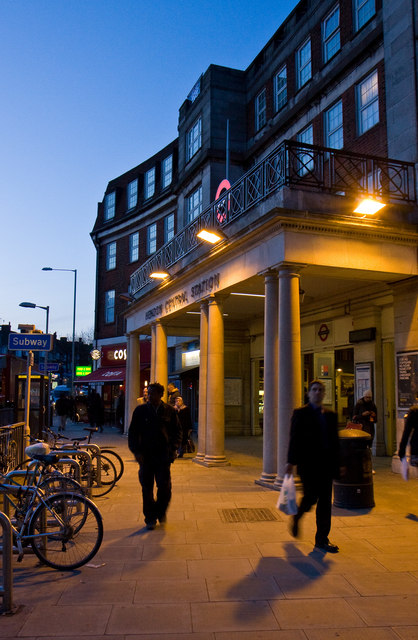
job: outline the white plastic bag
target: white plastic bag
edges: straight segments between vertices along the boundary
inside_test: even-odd
[[[404,458],[401,459],[401,472],[402,478],[406,481],[408,481],[409,473],[409,467],[407,459],[405,454]]]
[[[277,509],[288,515],[296,515],[298,510],[296,500],[296,490],[293,475],[285,474],[282,485],[277,504]]]

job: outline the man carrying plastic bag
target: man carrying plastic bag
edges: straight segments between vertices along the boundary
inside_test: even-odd
[[[292,475],[295,464],[303,486],[303,496],[296,513],[293,517],[291,528],[291,534],[296,538],[299,534],[299,522],[304,513],[310,510],[312,506],[316,503],[316,526],[315,547],[327,552],[336,553],[340,550],[338,546],[331,543],[328,537],[331,525],[332,486],[333,480],[339,477],[339,445],[337,416],[335,412],[323,408],[322,404],[326,389],[320,380],[314,380],[309,384],[308,391],[309,402],[304,406],[295,410],[292,417],[288,455],[288,463],[285,469],[285,474]]]
[[[298,510],[296,499],[296,490],[293,475],[285,475],[282,485],[277,505],[277,509],[281,511],[287,515],[296,515]]]

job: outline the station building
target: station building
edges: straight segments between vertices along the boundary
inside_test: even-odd
[[[417,149],[416,0],[301,0],[245,71],[212,65],[199,77],[179,110],[178,137],[158,153],[108,183],[91,236],[97,249],[96,338],[98,347],[126,343],[126,426],[144,380],[139,347],[144,340],[151,343],[149,381],[178,381],[199,427],[196,461],[208,466],[225,465],[224,435],[263,435],[263,469],[259,483],[279,486],[285,465],[291,413],[303,402],[309,380],[320,377],[326,388],[325,405],[337,411],[341,427],[348,421],[355,401],[370,387],[378,409],[375,454],[394,456],[406,411],[418,398],[418,294],[416,173]],[[373,215],[357,207],[365,197],[386,205]],[[212,245],[196,235],[203,230],[220,232],[219,240]]]

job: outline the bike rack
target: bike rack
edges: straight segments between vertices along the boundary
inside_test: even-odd
[[[0,523],[2,527],[3,540],[2,547],[3,567],[2,565],[3,582],[2,587],[0,584],[0,594],[3,600],[3,604],[2,613],[12,613],[13,605],[13,583],[12,560],[13,549],[12,530],[12,526],[10,520],[7,515],[0,511]]]
[[[76,449],[62,449],[60,450],[53,450],[53,453],[57,455],[62,459],[66,457],[75,455],[85,459],[87,466],[89,481],[87,485],[87,493],[89,498],[91,498],[92,492],[91,474],[92,464],[92,458],[89,452],[84,450]],[[80,467],[79,463],[76,464]]]

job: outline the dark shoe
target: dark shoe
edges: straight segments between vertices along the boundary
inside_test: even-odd
[[[149,530],[153,530],[155,529],[157,524],[156,521],[151,521],[147,523],[146,524],[146,528]]]
[[[161,524],[165,524],[167,522],[167,518],[165,514],[163,515],[161,515],[158,519],[160,523]]]
[[[338,546],[333,544],[328,541],[327,541],[323,543],[315,543],[315,548],[319,549],[325,552],[332,553],[337,553],[339,552],[339,548]]]
[[[292,519],[290,527],[290,532],[293,537],[297,538],[299,534],[299,519],[296,515],[292,517]]]

